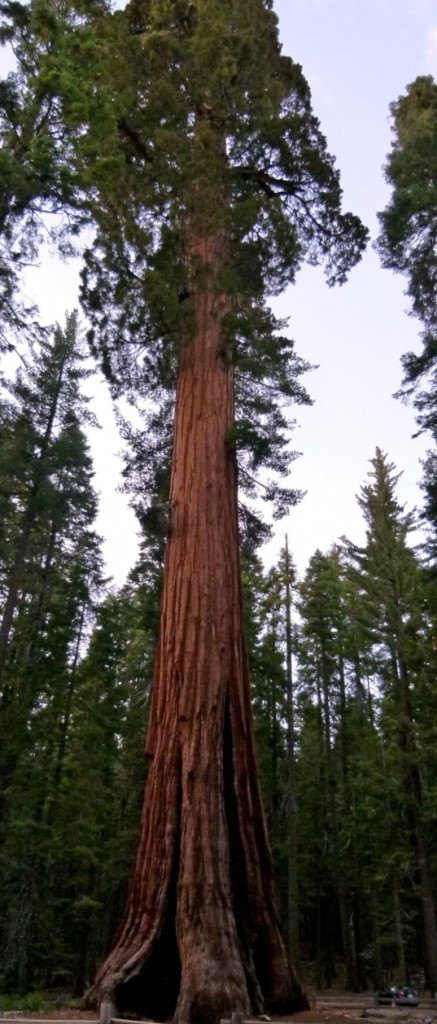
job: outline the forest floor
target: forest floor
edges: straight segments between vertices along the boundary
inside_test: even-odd
[[[307,1011],[295,1014],[292,1018],[272,1018],[272,1022],[289,1020],[301,1024],[350,1024],[365,1020],[370,1024],[437,1024],[437,1006],[432,1008],[418,1007],[413,1009],[397,1008],[372,1008],[367,1006],[343,1007],[336,1004],[328,1007],[317,1004]]]
[[[313,1004],[309,1010],[298,1013],[292,1016],[278,1016],[254,1018],[252,1024],[269,1021],[273,1024],[284,1024],[288,1021],[292,1024],[358,1024],[364,1020],[369,1024],[437,1024],[437,1004],[426,999],[416,1008],[373,1008],[373,995],[364,993],[361,997],[335,997],[329,996],[325,999],[323,994],[313,997]],[[88,1022],[92,1024],[99,1019],[97,1013],[78,1009],[64,1008],[48,1012],[32,1013],[16,1012],[0,1013],[0,1020],[5,1024],[9,1021],[15,1021],[19,1024],[36,1021],[61,1022],[77,1022],[81,1024]]]

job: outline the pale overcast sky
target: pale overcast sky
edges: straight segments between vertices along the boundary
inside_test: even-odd
[[[419,325],[408,317],[403,280],[381,269],[376,254],[370,248],[343,288],[328,289],[319,270],[304,269],[293,287],[275,304],[275,311],[290,318],[290,329],[300,355],[320,368],[306,377],[306,385],[316,403],[311,409],[296,408],[298,427],[291,442],[303,455],[294,465],[292,483],[307,492],[305,499],[276,529],[276,542],[268,547],[266,557],[271,561],[286,532],[298,569],[302,572],[316,547],[326,550],[343,533],[358,541],[362,539],[362,523],[355,496],[364,481],[377,444],[404,473],[398,491],[409,509],[419,502],[420,460],[426,448],[425,439],[411,440],[415,428],[413,411],[392,398],[401,381],[400,354],[418,346]],[[376,212],[384,207],[388,194],[381,169],[390,146],[389,105],[418,74],[437,73],[437,8],[435,0],[275,0],[284,51],[300,63],[312,89],[313,107],[341,171],[346,207],[361,216],[375,238],[377,231]],[[108,569],[120,584],[135,560],[137,527],[132,513],[126,512],[126,500],[115,492],[119,467],[115,454],[120,445],[110,415],[110,402],[99,393],[97,413],[105,428],[93,439],[97,487],[101,493],[100,531],[104,536]],[[76,304],[76,276],[73,268],[53,262],[47,278],[36,272],[32,282],[47,320],[54,320]]]
[[[304,454],[294,465],[293,481],[308,494],[281,529],[288,531],[291,549],[301,572],[317,545],[324,551],[343,533],[360,542],[363,536],[362,518],[355,497],[368,473],[368,462],[378,444],[403,473],[398,494],[410,509],[422,499],[417,485],[421,475],[420,461],[428,444],[424,438],[412,440],[415,427],[413,410],[392,397],[403,377],[399,358],[405,351],[417,348],[420,325],[407,316],[408,302],[403,293],[406,284],[401,277],[382,270],[371,246],[360,264],[351,274],[349,282],[340,289],[327,289],[319,271],[307,268],[277,304],[282,314],[290,316],[290,326],[300,354],[320,368],[306,378],[315,406],[296,411],[300,426],[294,433],[295,447]],[[375,239],[378,229],[376,213],[385,206],[389,193],[381,170],[390,147],[389,106],[419,74],[437,74],[437,8],[435,0],[275,0],[284,50],[301,64],[312,90],[313,106],[341,172],[346,207],[361,216]]]

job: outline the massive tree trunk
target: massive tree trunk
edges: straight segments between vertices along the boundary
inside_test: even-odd
[[[160,631],[147,745],[151,759],[137,853],[128,894],[126,912],[114,946],[95,980],[99,999],[115,1002],[120,1010],[146,1012],[158,1018],[174,1013],[178,1022],[217,1021],[235,1010],[246,1014],[267,1007],[285,1013],[308,1005],[287,960],[278,927],[274,903],[271,859],[257,777],[247,663],[243,630],[238,537],[236,460],[228,439],[234,416],[233,369],[226,355],[222,318],[230,311],[230,299],[221,289],[220,278],[229,256],[225,230],[219,230],[190,247],[198,269],[192,291],[197,327],[181,348],[176,404],[168,538],[166,550]]]

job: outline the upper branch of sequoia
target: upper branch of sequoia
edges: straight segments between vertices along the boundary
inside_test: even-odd
[[[226,355],[236,366],[241,395],[258,389],[266,345],[279,356],[268,363],[268,379],[286,397],[299,401],[304,392],[295,385],[297,365],[293,345],[266,307],[266,298],[293,282],[304,260],[324,265],[329,283],[343,282],[365,247],[368,232],[354,215],[343,212],[339,174],[312,109],[310,90],[300,67],[280,51],[276,18],[269,0],[152,0],[131,0],[122,11],[109,12],[107,0],[73,0],[68,4],[53,4],[51,0],[32,0],[27,4],[1,4],[0,37],[13,43],[18,63],[17,74],[0,95],[0,154],[8,203],[2,260],[10,294],[16,284],[21,255],[9,243],[17,229],[37,246],[33,225],[39,209],[63,206],[67,215],[60,234],[64,250],[85,220],[94,222],[93,242],[84,250],[81,297],[90,323],[90,343],[115,391],[151,399],[174,394],[180,339],[193,331],[193,295],[186,268],[189,261],[187,226],[195,224],[198,237],[225,229],[229,248],[219,285],[232,299],[232,316],[227,317]],[[258,436],[253,454],[258,464],[264,448]],[[244,430],[245,445],[257,433]],[[227,196],[226,205],[216,201],[220,194]],[[27,140],[23,152],[16,140]]]

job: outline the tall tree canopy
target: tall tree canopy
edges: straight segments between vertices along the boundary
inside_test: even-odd
[[[7,223],[26,225],[42,202],[67,214],[57,232],[64,246],[88,219],[95,232],[83,255],[82,300],[91,323],[90,340],[115,391],[151,400],[147,430],[162,445],[173,409],[172,458],[160,631],[147,742],[150,764],[139,843],[124,915],[114,946],[98,973],[94,994],[122,1007],[165,1016],[174,1011],[179,1022],[216,1020],[234,1010],[298,1009],[307,1003],[287,959],[277,925],[269,847],[256,771],[242,607],[238,541],[237,469],[252,494],[260,466],[271,470],[266,492],[281,513],[290,497],[280,484],[289,464],[287,406],[306,397],[297,379],[304,368],[265,301],[293,280],[303,260],[324,264],[329,283],[342,282],[361,254],[367,234],[356,216],[342,213],[339,175],[312,110],[309,87],[299,66],[282,54],[271,0],[134,0],[120,13],[102,0],[71,3],[34,0],[28,4],[2,3],[3,35],[15,49],[19,70],[8,81],[2,121],[3,144],[13,160],[26,125],[30,125],[30,150],[23,157],[32,172],[31,147],[44,143],[44,175],[37,169],[19,205],[13,198],[22,178],[8,172]],[[239,418],[235,416],[235,388],[239,397]]]
[[[406,387],[415,391],[420,426],[430,427],[435,433],[437,423],[435,407],[437,338],[437,86],[431,76],[419,76],[391,106],[393,141],[385,169],[386,178],[393,191],[384,211],[379,214],[381,228],[378,247],[384,266],[404,274],[408,282],[407,293],[411,300],[411,313],[421,321],[423,348],[421,354],[407,353],[403,358]],[[430,374],[426,392],[418,392],[418,386]]]

